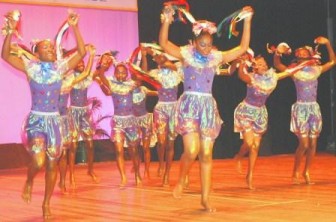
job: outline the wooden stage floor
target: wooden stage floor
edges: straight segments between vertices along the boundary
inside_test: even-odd
[[[255,172],[255,182],[256,190],[247,190],[245,183],[245,175],[237,173],[234,159],[214,160],[212,202],[218,211],[214,213],[207,213],[203,211],[200,205],[198,163],[195,163],[190,175],[190,188],[186,191],[181,199],[173,199],[172,194],[172,187],[162,187],[160,178],[156,177],[157,162],[151,163],[151,180],[145,181],[142,187],[135,187],[131,171],[131,163],[127,162],[127,173],[129,180],[129,185],[122,189],[118,187],[120,179],[115,162],[95,163],[95,170],[100,179],[100,184],[94,184],[86,174],[86,165],[76,165],[77,185],[77,190],[62,195],[57,186],[50,204],[53,218],[47,221],[147,221],[151,222],[164,221],[202,221],[206,222],[217,221],[292,221],[336,221],[336,159],[335,154],[319,153],[315,160],[311,175],[316,184],[312,185],[292,185],[290,179],[293,162],[293,155],[278,155],[259,158]],[[25,178],[25,169],[0,170],[0,221],[21,221],[25,222],[36,221],[43,221],[41,208],[44,190],[44,174],[41,170],[35,180],[31,204],[24,203],[20,197]],[[176,182],[179,168],[178,162],[174,162],[171,177],[172,186]],[[246,169],[247,158],[243,163],[243,169]]]

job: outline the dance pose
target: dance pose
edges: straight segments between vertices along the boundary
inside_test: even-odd
[[[253,182],[253,174],[255,165],[259,150],[261,140],[264,133],[266,132],[268,123],[268,113],[265,104],[267,99],[277,85],[277,81],[289,76],[299,69],[300,67],[293,68],[280,73],[275,73],[275,69],[269,68],[264,58],[259,55],[250,62],[252,64],[252,72],[248,72],[247,69],[246,61],[242,61],[239,67],[238,73],[241,80],[247,84],[247,91],[245,99],[236,107],[234,114],[234,131],[240,133],[243,140],[243,143],[238,154],[235,157],[238,162],[239,168],[241,159],[245,156],[246,153],[249,153],[249,157],[248,172],[246,178],[247,184],[249,189],[254,189]]]
[[[88,49],[90,56],[86,68],[83,59],[78,63],[73,73],[75,79],[71,86],[73,86],[70,92],[70,104],[69,113],[71,121],[72,127],[72,143],[69,152],[69,162],[70,182],[70,186],[75,189],[76,185],[74,171],[75,162],[76,156],[76,152],[78,147],[78,143],[80,135],[85,142],[86,148],[88,169],[87,174],[91,177],[94,182],[98,182],[98,179],[93,170],[94,155],[93,138],[94,131],[93,127],[91,111],[91,105],[88,100],[87,94],[88,92],[88,88],[91,84],[93,80],[91,70],[95,54],[95,49],[92,45],[88,45]]]
[[[212,164],[212,152],[215,138],[218,136],[221,128],[222,121],[219,115],[216,102],[212,96],[212,83],[217,68],[219,64],[229,62],[237,58],[245,52],[249,46],[251,22],[253,11],[250,7],[246,7],[242,10],[251,14],[244,19],[244,25],[242,37],[240,45],[229,51],[219,51],[214,49],[213,44],[213,38],[212,34],[216,32],[216,27],[213,23],[206,21],[195,21],[193,24],[193,30],[195,37],[192,45],[188,45],[180,48],[168,40],[169,27],[173,20],[174,9],[168,4],[164,9],[161,17],[162,23],[159,35],[159,42],[162,48],[169,54],[180,60],[182,64],[184,76],[184,94],[179,98],[176,109],[176,131],[183,136],[184,152],[181,158],[181,164],[178,182],[174,189],[173,194],[175,198],[180,198],[182,194],[186,176],[198,155],[200,165],[201,185],[201,204],[207,212],[211,212],[215,211],[209,201],[209,195],[211,186]]]
[[[320,65],[319,61],[316,57],[316,53],[311,47],[307,46],[302,47],[295,50],[296,62],[293,64],[299,64],[305,62],[310,62],[302,70],[294,74],[292,78],[295,84],[297,96],[297,101],[292,107],[290,129],[298,137],[299,144],[296,150],[292,179],[294,184],[300,184],[300,165],[304,156],[306,156],[305,166],[302,175],[307,185],[312,183],[310,176],[310,171],[313,159],[315,155],[318,138],[322,128],[322,119],[319,105],[316,101],[317,94],[318,78],[321,74],[332,68],[335,64],[336,60],[334,51],[330,42],[327,38],[319,36],[315,39],[315,43],[325,45],[328,51],[329,57],[329,61],[322,65]],[[290,52],[289,48],[284,44],[280,44],[277,48],[277,50],[274,55],[274,64],[277,69],[282,71],[288,68],[281,61],[281,54],[286,54],[286,52]]]
[[[63,75],[70,69],[74,69],[77,64],[85,55],[85,47],[79,30],[77,24],[78,24],[79,16],[73,12],[69,14],[67,22],[71,26],[76,38],[77,48],[77,53],[72,57],[65,59],[56,60],[56,53],[53,42],[49,40],[42,40],[33,45],[32,55],[26,57],[26,53],[11,53],[11,46],[12,38],[17,28],[18,21],[11,12],[6,15],[7,19],[7,32],[4,41],[1,55],[3,59],[15,68],[25,73],[30,87],[31,93],[32,105],[31,110],[23,126],[23,142],[27,149],[31,155],[31,160],[28,167],[27,176],[23,190],[22,197],[25,202],[30,203],[34,178],[44,165],[46,169],[45,178],[45,190],[42,208],[44,218],[51,217],[50,206],[50,200],[57,178],[57,163],[62,151],[62,139],[61,134],[59,108],[58,104]]]
[[[148,74],[162,84],[162,87],[158,91],[159,100],[154,109],[154,125],[158,140],[158,157],[159,161],[158,176],[161,176],[164,168],[163,181],[163,186],[169,186],[169,174],[174,155],[174,144],[177,134],[175,131],[174,116],[174,112],[177,102],[178,90],[178,86],[182,80],[183,77],[177,66],[167,58],[165,54],[160,51],[152,49],[148,47],[143,47],[142,54],[142,67],[146,72],[148,69],[146,54],[150,54],[159,68],[151,70]],[[166,160],[166,164],[164,167],[164,160]]]
[[[100,86],[103,92],[107,95],[112,95],[112,97],[114,108],[114,114],[111,123],[111,140],[114,144],[116,155],[118,169],[121,177],[121,181],[120,186],[122,187],[127,184],[127,180],[125,172],[124,147],[124,143],[126,139],[133,162],[135,177],[135,181],[136,185],[140,185],[142,183],[139,171],[139,140],[140,136],[133,110],[133,91],[137,86],[134,81],[128,78],[128,71],[127,64],[114,62],[115,66],[114,77],[107,79],[104,74],[112,63],[113,56],[105,53],[101,58],[101,60],[94,74],[94,78]]]

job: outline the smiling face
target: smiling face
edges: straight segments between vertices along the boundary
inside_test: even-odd
[[[166,61],[168,60],[166,56],[163,54],[158,54],[160,55],[155,55],[153,58],[153,60],[158,64],[156,65],[163,66]]]
[[[111,66],[113,61],[112,60],[111,56],[108,54],[103,54],[97,64],[97,67],[101,69],[103,69],[107,71],[110,67]]]
[[[255,72],[262,75],[262,74],[266,73],[269,68],[267,64],[267,63],[263,57],[256,57],[255,60],[253,67]]]
[[[299,48],[295,51],[295,55],[296,57],[299,61],[301,60],[305,60],[311,57],[310,53],[308,49],[303,47],[304,48]]]
[[[213,39],[212,35],[207,32],[203,32],[198,36],[197,36],[194,42],[194,46],[195,46],[197,52],[201,54],[203,56],[208,56],[211,51],[213,47]]]
[[[36,55],[41,61],[46,62],[54,62],[56,59],[56,51],[54,45],[51,41],[47,40],[43,40],[43,41],[38,42],[36,46],[35,53]]]
[[[85,65],[83,60],[81,60],[77,65],[75,69],[75,71],[79,72],[83,72],[85,68]]]
[[[115,70],[114,75],[117,80],[117,81],[122,82],[126,81],[128,74],[127,68],[124,65],[120,64],[116,66]]]

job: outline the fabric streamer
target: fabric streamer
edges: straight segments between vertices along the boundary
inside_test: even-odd
[[[186,24],[186,21],[183,16],[183,11],[189,11],[189,2],[188,4],[187,0],[177,0],[173,1],[169,1],[164,3],[164,6],[170,5],[176,11],[178,11],[177,15],[177,19],[176,17],[175,21],[180,21]]]
[[[2,28],[1,31],[2,35],[6,36],[7,35],[12,32],[14,32],[15,36],[19,39],[22,40],[21,27],[21,12],[18,10],[14,10],[5,15],[5,23]],[[10,27],[10,21],[8,20],[13,20],[16,22],[16,26],[15,29],[11,29],[14,27]]]
[[[252,12],[246,11],[241,9],[236,11],[222,20],[218,26],[217,31],[217,36],[220,37],[222,36],[223,32],[228,32],[228,37],[229,39],[233,36],[231,35],[238,36],[239,34],[239,33],[236,29],[236,24],[246,18],[252,15]]]
[[[61,43],[64,36],[67,36],[69,28],[69,25],[66,20],[61,26],[58,31],[55,37],[55,42],[56,54],[57,60],[59,60],[63,58],[63,49]]]

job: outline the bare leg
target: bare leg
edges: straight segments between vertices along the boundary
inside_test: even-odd
[[[310,176],[310,170],[313,160],[314,157],[316,152],[317,141],[317,137],[312,137],[314,138],[310,138],[310,146],[307,151],[306,162],[305,167],[303,173],[304,178],[306,182],[306,184],[315,184],[311,181]]]
[[[239,151],[235,156],[234,158],[237,162],[237,169],[238,173],[242,173],[242,169],[241,162],[243,157],[249,152],[249,148],[247,143],[246,143],[244,139],[242,146],[241,144],[241,146]]]
[[[45,182],[45,191],[44,198],[42,206],[43,213],[43,217],[46,219],[50,217],[51,216],[50,207],[50,200],[56,183],[57,177],[57,160],[53,159],[47,158],[46,163]]]
[[[137,186],[142,184],[142,180],[140,176],[140,169],[139,171],[140,166],[139,149],[139,143],[137,142],[131,142],[130,145],[129,149],[131,153],[131,156],[133,163],[135,178],[135,182]]]
[[[66,192],[65,180],[66,176],[67,166],[67,152],[68,150],[64,148],[62,152],[62,154],[58,162],[60,173],[60,177],[59,186],[61,190],[61,191],[64,195]]]
[[[143,144],[142,146],[144,154],[144,159],[145,167],[144,174],[144,178],[146,178],[150,179],[150,175],[149,170],[151,158],[150,147],[150,138],[151,140],[150,136],[143,138]]]
[[[212,154],[214,142],[211,140],[202,140],[201,143],[201,147],[199,155],[200,168],[201,186],[201,204],[205,209],[205,210],[209,212],[213,212],[217,210],[211,206],[209,202],[209,196],[211,188],[212,176]]]
[[[121,181],[120,186],[122,187],[126,185],[127,184],[127,180],[125,172],[125,167],[124,152],[123,143],[124,145],[124,140],[120,140],[122,141],[115,141],[114,144],[116,152],[116,160],[118,169],[121,177]]]
[[[189,171],[200,150],[200,137],[199,133],[193,132],[194,133],[189,133],[183,136],[184,151],[180,160],[180,172],[178,182],[175,187],[173,191],[173,196],[176,198],[181,198],[182,194],[186,176],[189,174]]]
[[[21,197],[26,203],[30,203],[31,201],[31,199],[33,184],[34,179],[37,174],[44,165],[45,163],[45,152],[43,151],[44,152],[37,153],[32,156],[31,161],[28,167],[27,172],[27,177],[23,190]]]
[[[100,181],[94,172],[93,168],[94,160],[94,149],[92,137],[87,137],[89,138],[85,140],[87,156],[88,170],[88,175],[92,177],[93,182],[97,183]]]
[[[259,148],[260,146],[261,136],[257,136],[253,135],[253,143],[251,147],[250,148],[249,157],[249,161],[247,177],[246,177],[248,188],[252,190],[256,188],[254,186],[253,183],[253,174],[255,166],[256,161],[258,156]]]
[[[157,151],[158,155],[159,165],[157,173],[158,176],[161,177],[164,170],[164,165],[165,149],[167,145],[167,137],[163,134],[158,134],[158,142]]]
[[[76,188],[75,175],[74,171],[75,165],[76,154],[77,150],[78,144],[77,140],[72,142],[69,151],[69,164],[70,182],[70,186],[73,190],[74,189]]]
[[[299,145],[296,150],[295,157],[293,172],[292,179],[293,184],[299,184],[299,175],[300,175],[299,171],[302,159],[309,146],[309,138],[307,137],[298,137],[299,141]]]
[[[163,185],[165,186],[169,186],[169,179],[170,171],[174,156],[174,140],[169,139],[168,141],[166,155],[166,165],[164,174],[163,179]]]

